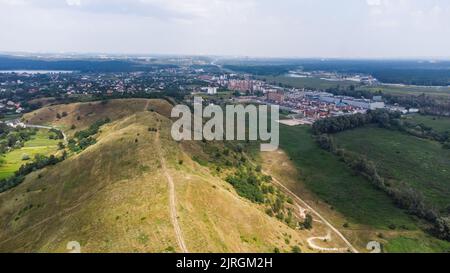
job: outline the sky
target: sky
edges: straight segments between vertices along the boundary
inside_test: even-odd
[[[313,57],[336,58],[408,58],[423,57],[450,58],[450,1],[445,0],[165,0],[0,0],[0,51],[4,52],[97,53],[144,54],[217,55],[263,57]]]

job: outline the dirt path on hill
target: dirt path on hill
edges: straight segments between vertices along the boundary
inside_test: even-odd
[[[330,223],[319,213],[310,206],[303,200],[294,193],[291,191],[279,181],[276,178],[272,177],[273,179],[274,184],[276,184],[283,191],[292,197],[296,201],[303,205],[305,207],[316,216],[327,226],[339,237],[343,240],[348,247],[349,250],[355,253],[358,253],[358,250],[346,239],[342,233],[338,230]],[[318,239],[313,237],[308,239],[308,243],[310,243],[311,239]],[[309,245],[314,248],[315,248],[315,244]],[[266,174],[266,175],[270,175],[264,171],[262,172]]]
[[[147,111],[150,104],[150,99],[147,99],[146,105],[144,107],[143,111]]]
[[[188,252],[178,220],[177,212],[176,207],[176,201],[175,186],[172,178],[170,174],[167,169],[166,164],[164,157],[162,153],[160,139],[160,127],[156,134],[155,142],[157,151],[160,159],[162,169],[165,175],[168,182],[169,188],[169,202],[171,218],[172,223],[174,228],[177,241],[179,247],[184,254]]]
[[[308,210],[319,219],[323,223],[329,228],[339,237],[344,241],[350,251],[354,253],[359,253],[357,249],[348,241],[342,233],[329,222],[319,213],[310,206],[302,199],[290,190],[285,186],[278,180],[266,171],[262,170],[262,174],[268,175],[272,177],[272,182],[281,190],[286,194],[291,197],[298,203]],[[312,248],[317,249],[322,249],[313,243],[314,240],[319,239],[326,239],[328,235],[324,237],[311,237],[307,239],[308,243]],[[256,167],[256,165],[247,155],[246,157],[253,166]],[[326,251],[338,251],[344,249],[337,249],[326,249]],[[300,209],[300,210],[302,214],[302,209]]]
[[[329,231],[326,236],[320,237],[309,237],[307,240],[308,243],[310,247],[316,250],[330,252],[340,252],[345,251],[348,249],[346,248],[329,248],[321,247],[315,244],[315,240],[327,241],[327,242],[331,241],[331,234]]]

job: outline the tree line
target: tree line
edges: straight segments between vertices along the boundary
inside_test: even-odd
[[[374,162],[371,161],[359,154],[337,147],[332,136],[326,133],[315,135],[315,140],[321,148],[332,153],[337,156],[351,169],[368,180],[377,188],[383,191],[390,196],[397,206],[405,210],[409,213],[417,216],[428,221],[433,224],[433,228],[428,231],[437,237],[445,240],[450,241],[450,219],[441,215],[437,209],[426,204],[423,195],[419,192],[407,185],[403,185],[400,187],[393,187],[380,175]]]
[[[312,129],[314,134],[318,135],[321,134],[331,134],[341,132],[347,130],[365,126],[371,124],[378,124],[383,127],[390,127],[395,119],[399,119],[402,115],[398,112],[394,112],[383,109],[379,109],[375,110],[370,110],[365,114],[360,113],[352,115],[337,116],[319,120],[314,123]]]
[[[401,112],[395,112],[382,109],[377,109],[379,110],[368,111],[367,114],[359,114],[332,117],[316,121],[312,127],[314,135],[327,134],[332,134],[365,126],[371,124],[378,124],[380,127],[390,129],[395,129],[416,137],[430,139],[439,142],[443,145],[443,148],[450,149],[450,132],[447,131],[443,132],[439,132],[424,124],[418,124],[405,120],[401,120]]]
[[[24,146],[25,142],[30,140],[32,136],[36,135],[38,130],[35,128],[12,128],[3,123],[0,123],[0,154],[8,152],[14,149],[18,149]]]
[[[47,156],[36,154],[33,162],[27,163],[21,166],[18,171],[14,172],[14,176],[0,180],[0,193],[8,190],[15,187],[23,182],[26,176],[32,172],[37,170],[42,169],[48,166],[55,165],[60,162],[64,161],[67,157],[67,153],[64,151],[62,155],[58,157],[54,155]]]
[[[68,148],[73,152],[78,153],[82,151],[88,147],[96,143],[96,139],[93,136],[98,133],[100,127],[110,122],[110,118],[106,118],[104,119],[98,120],[88,128],[89,129],[79,131],[75,133],[74,138],[69,139],[68,144]]]

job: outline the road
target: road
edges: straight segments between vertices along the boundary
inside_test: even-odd
[[[67,143],[67,137],[63,130],[59,129],[55,127],[39,125],[25,124],[25,127],[28,128],[46,129],[50,130],[52,129],[60,131],[62,133],[64,140],[65,143]]]

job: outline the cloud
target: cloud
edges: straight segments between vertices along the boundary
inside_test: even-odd
[[[72,6],[80,6],[81,4],[81,0],[66,0],[67,5]]]
[[[366,0],[367,5],[372,6],[380,6],[381,4],[381,0]]]
[[[67,51],[207,54],[274,56],[353,57],[421,55],[450,55],[450,0],[350,0],[343,1],[327,0],[101,0],[0,0],[0,36],[4,42],[0,44],[0,51]]]
[[[244,8],[248,8],[255,5],[258,1],[254,0],[0,0],[0,4],[9,5],[16,5],[20,4],[24,6],[46,9],[75,9],[81,12],[85,12],[109,14],[121,14],[148,17],[153,17],[163,19],[181,19],[208,18],[221,13],[229,11],[231,8],[234,12],[238,12]]]

